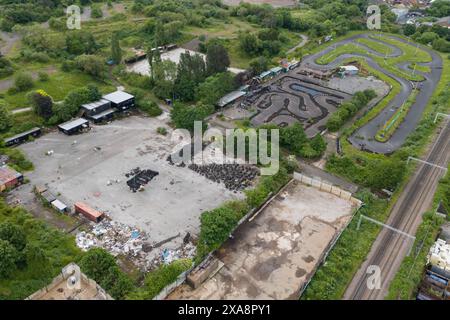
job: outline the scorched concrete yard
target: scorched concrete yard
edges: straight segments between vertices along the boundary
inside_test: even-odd
[[[227,200],[240,197],[242,193],[229,191],[223,184],[213,182],[186,167],[171,165],[166,159],[176,145],[171,140],[171,131],[163,120],[133,116],[104,126],[93,126],[91,131],[82,135],[68,136],[58,132],[52,132],[33,142],[25,144],[20,147],[34,164],[36,169],[27,176],[35,185],[44,185],[70,207],[76,202],[81,201],[92,207],[109,215],[112,220],[141,229],[147,233],[149,245],[172,239],[161,248],[174,249],[181,244],[187,232],[197,235],[199,226],[199,217],[202,212],[216,207]],[[145,184],[142,191],[133,192],[127,183],[132,176],[137,167],[142,171],[151,170],[160,173],[155,176],[148,174],[152,179]],[[157,127],[165,127],[169,130],[166,136],[161,135],[156,132]],[[31,187],[22,190],[29,193]],[[51,155],[45,154],[52,150]],[[154,250],[156,255],[160,250]]]
[[[312,276],[325,252],[334,238],[338,235],[349,220],[356,207],[351,201],[342,199],[334,195],[303,184],[295,180],[250,222],[245,223],[238,228],[232,239],[226,242],[219,251],[217,257],[225,264],[215,275],[194,290],[186,284],[177,288],[168,298],[175,299],[298,299],[300,290]]]

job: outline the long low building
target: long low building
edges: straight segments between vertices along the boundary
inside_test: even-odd
[[[4,139],[4,142],[5,146],[11,146],[22,143],[28,141],[30,137],[38,137],[42,132],[41,128],[37,127],[36,127],[32,129],[21,133],[11,137]]]
[[[240,98],[247,94],[246,93],[246,92],[237,90],[239,91],[233,91],[224,96],[217,102],[217,106],[221,108],[225,107],[227,105],[236,101]]]
[[[68,135],[74,134],[79,132],[83,130],[84,129],[89,127],[89,121],[83,118],[79,118],[72,120],[59,125],[58,126],[59,130],[64,133]]]
[[[117,110],[111,107],[111,101],[105,99],[101,99],[91,103],[81,105],[83,112],[83,116],[92,121],[96,123],[99,122],[111,119],[113,115]]]

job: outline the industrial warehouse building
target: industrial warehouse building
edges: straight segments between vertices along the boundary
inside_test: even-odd
[[[64,133],[68,135],[78,133],[84,129],[89,127],[89,121],[83,118],[77,118],[77,119],[69,121],[65,123],[58,125],[59,130]]]
[[[40,135],[42,131],[40,128],[36,127],[32,129],[25,132],[23,132],[12,137],[11,137],[4,139],[4,143],[7,147],[26,142],[28,141],[30,137],[36,137]]]
[[[11,189],[23,183],[24,178],[22,174],[16,171],[8,166],[5,165],[0,167],[0,192]]]
[[[116,111],[117,110],[111,107],[111,102],[105,99],[101,99],[101,100],[94,102],[82,105],[81,107],[83,111],[83,116],[95,123],[111,119]]]
[[[123,91],[116,91],[109,94],[103,96],[103,99],[111,102],[111,106],[119,111],[124,111],[129,109],[135,106],[135,98],[134,96]]]

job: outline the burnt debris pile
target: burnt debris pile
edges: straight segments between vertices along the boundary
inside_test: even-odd
[[[130,178],[127,182],[127,184],[133,192],[135,192],[143,189],[143,186],[150,182],[153,178],[159,174],[160,173],[152,170],[142,170],[138,167],[137,167],[130,172],[124,175],[128,178]]]
[[[259,173],[259,168],[250,165],[240,164],[217,164],[216,163],[203,165],[191,164],[187,167],[196,172],[210,180],[219,183],[224,183],[226,188],[233,191],[240,191],[252,185],[253,181]]]

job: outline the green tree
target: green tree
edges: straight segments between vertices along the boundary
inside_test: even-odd
[[[93,279],[101,286],[112,296],[117,299],[123,298],[135,287],[131,281],[119,268],[114,257],[104,249],[100,248],[92,248],[83,257],[80,262],[80,268],[87,276]]]
[[[94,55],[88,55],[84,54],[79,56],[75,59],[75,63],[77,67],[77,68],[84,72],[97,78],[103,78],[105,77],[106,69],[103,59],[101,57]]]
[[[47,120],[51,118],[53,115],[53,101],[52,99],[45,91],[41,90],[36,90],[38,91],[31,92],[28,97],[33,107],[34,112],[39,116],[42,117]]]
[[[206,65],[207,73],[209,76],[217,73],[221,73],[226,71],[230,65],[230,61],[227,50],[222,45],[218,44],[211,43],[211,44],[207,46]]]
[[[171,111],[171,117],[173,122],[177,128],[183,128],[188,130],[193,131],[194,127],[194,121],[202,121],[215,110],[212,106],[201,105],[195,106],[187,106],[183,104],[179,103],[175,103]]]
[[[233,75],[229,72],[224,72],[208,77],[198,88],[197,98],[201,103],[209,105],[215,105],[220,98],[226,94],[234,89],[235,84],[235,80]]]
[[[20,73],[18,74],[17,74],[14,81],[15,81],[15,88],[19,91],[25,91],[33,87],[33,80],[30,74],[26,73]]]
[[[122,57],[122,52],[119,41],[118,35],[115,31],[115,33],[113,33],[111,41],[111,56],[114,62],[114,63],[119,64],[121,63]]]
[[[177,76],[174,85],[174,89],[177,96],[180,100],[185,101],[194,101],[196,91],[199,84],[205,79],[206,75],[206,66],[204,61],[202,57],[198,54],[192,55],[188,52],[181,54],[179,64],[178,63]]]
[[[16,269],[16,262],[18,258],[18,253],[16,249],[7,241],[0,239],[0,279],[4,279],[9,277]]]
[[[86,54],[90,54],[94,53],[97,49],[97,44],[92,34],[87,31],[77,30],[66,33],[66,39],[65,39],[67,51],[71,54],[75,55]]]
[[[174,92],[174,83],[176,78],[177,72],[177,65],[173,62],[169,60],[165,60],[161,61],[153,63],[154,76],[155,84],[154,91],[156,95],[160,98],[173,98]]]
[[[269,64],[268,59],[262,56],[252,60],[250,63],[250,70],[253,75],[258,75],[267,70],[269,66]]]
[[[0,100],[0,132],[3,132],[7,130],[11,127],[12,123],[11,115],[4,102]]]
[[[22,251],[25,247],[27,242],[25,233],[21,227],[17,225],[10,222],[4,222],[0,224],[0,239],[6,241],[7,241],[13,246],[14,246],[17,251]]]

